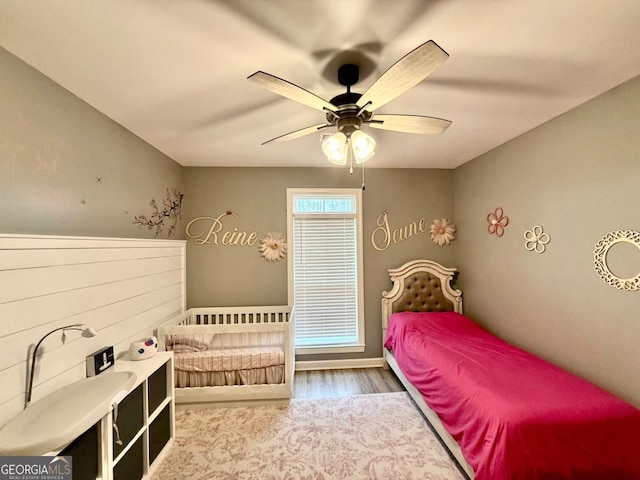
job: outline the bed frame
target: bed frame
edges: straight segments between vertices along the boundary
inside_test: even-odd
[[[284,336],[285,363],[284,368],[284,382],[279,384],[242,385],[175,388],[176,406],[199,406],[203,407],[216,406],[244,406],[264,404],[277,404],[288,403],[292,393],[294,370],[293,322],[294,318],[294,309],[290,306],[250,306],[248,307],[220,307],[192,308],[161,325],[157,331],[159,349],[166,349],[165,339],[170,335],[200,335],[228,333],[282,332]]]
[[[388,270],[393,286],[391,290],[382,292],[382,319],[383,343],[386,338],[390,316],[395,312],[408,311],[454,311],[462,314],[462,292],[452,287],[451,283],[457,274],[457,270],[453,268],[448,268],[430,260],[413,260],[398,268]],[[422,412],[430,425],[462,469],[470,479],[475,479],[475,473],[464,457],[458,444],[444,427],[436,413],[429,407],[420,393],[407,379],[395,360],[393,353],[386,349],[383,344],[383,354],[385,365],[392,369]]]

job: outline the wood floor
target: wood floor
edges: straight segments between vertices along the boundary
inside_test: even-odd
[[[292,398],[320,398],[335,397],[365,394],[384,393],[404,391],[404,388],[392,372],[381,368],[364,368],[362,369],[350,369],[303,371],[296,372],[294,378],[294,385]]]

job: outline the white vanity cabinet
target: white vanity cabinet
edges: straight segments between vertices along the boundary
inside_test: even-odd
[[[174,436],[174,426],[175,410],[174,405],[173,356],[172,352],[159,352],[152,357],[144,360],[134,361],[125,358],[117,360],[113,368],[117,371],[134,371],[138,378],[137,383],[126,397],[101,422],[101,448],[102,480],[138,480],[147,475],[152,464],[169,445]]]
[[[136,380],[123,392],[116,405],[112,406],[102,417],[96,417],[92,426],[74,440],[61,451],[54,453],[61,456],[68,455],[72,457],[72,480],[139,480],[147,476],[154,462],[169,446],[174,436],[174,418],[175,420],[173,352],[158,352],[153,357],[139,361],[130,361],[127,357],[117,360],[114,366],[101,375],[107,375],[111,372],[134,372]]]

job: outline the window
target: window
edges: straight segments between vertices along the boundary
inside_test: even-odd
[[[339,353],[364,351],[364,332],[362,262],[362,222],[361,213],[362,193],[360,189],[287,189],[288,230],[289,303],[295,304],[295,339],[296,353]]]

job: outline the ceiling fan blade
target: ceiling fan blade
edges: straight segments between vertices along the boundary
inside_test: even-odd
[[[409,133],[424,134],[441,134],[450,126],[452,122],[448,120],[433,117],[410,115],[405,115],[382,114],[374,115],[367,123],[373,128]]]
[[[358,107],[362,108],[369,104],[368,110],[376,109],[399,96],[419,83],[434,71],[450,56],[434,42],[430,40],[415,49],[400,59],[376,80],[367,90],[357,102]]]
[[[324,123],[315,125],[291,132],[278,137],[276,137],[261,144],[264,145],[274,143],[278,143],[295,139],[318,131],[330,126],[332,125]]]
[[[248,77],[249,80],[272,92],[318,110],[323,111],[328,110],[333,111],[337,110],[335,106],[314,94],[294,84],[280,78],[264,72],[258,71]]]

